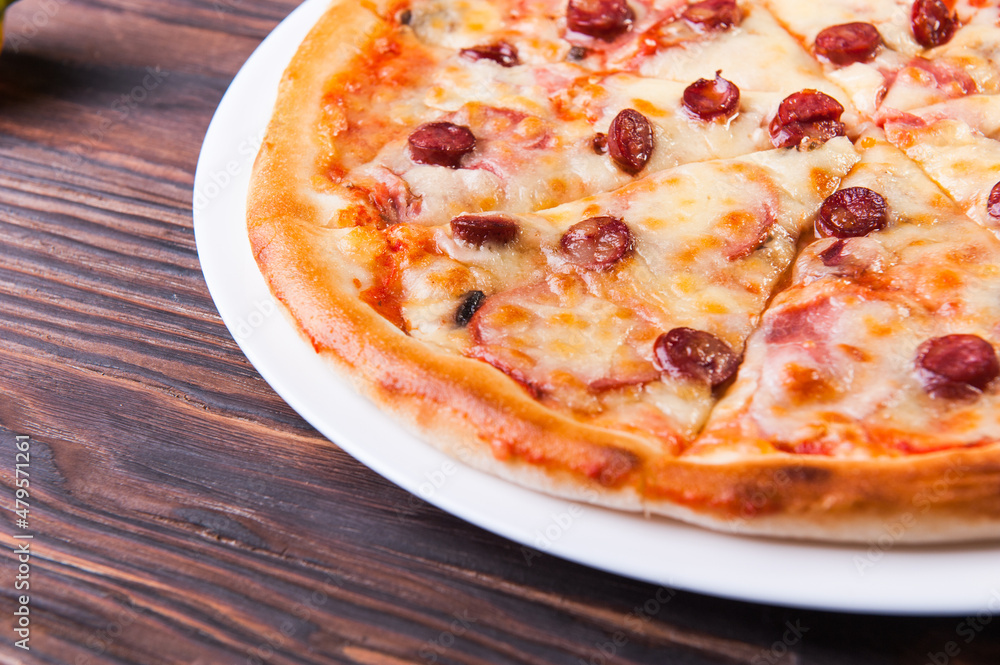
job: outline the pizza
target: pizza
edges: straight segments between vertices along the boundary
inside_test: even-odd
[[[254,256],[273,294],[318,356],[422,438],[468,464],[542,492],[737,533],[856,542],[875,540],[894,526],[893,540],[918,543],[996,539],[1000,532],[1000,7],[985,0],[841,0],[818,4],[786,0],[341,0],[333,3],[304,41],[282,79],[275,111],[254,168],[248,200],[248,233]]]

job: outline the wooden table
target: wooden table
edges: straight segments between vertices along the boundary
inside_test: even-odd
[[[263,382],[224,328],[202,279],[192,231],[192,181],[202,137],[231,78],[263,37],[295,6],[294,0],[21,0],[10,12],[0,74],[0,464],[5,508],[13,501],[16,435],[30,436],[30,526],[26,532],[3,520],[4,572],[0,588],[0,663],[137,664],[314,663],[402,664],[807,663],[1000,663],[1000,620],[970,634],[964,618],[867,617],[748,604],[662,589],[540,555],[527,562],[520,547],[412,498],[358,463],[314,431]],[[31,533],[30,591],[15,591],[14,533]],[[22,593],[30,593],[30,652],[15,647],[14,614]]]

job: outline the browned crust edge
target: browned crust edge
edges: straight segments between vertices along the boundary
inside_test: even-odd
[[[511,379],[484,363],[436,351],[401,332],[359,299],[320,249],[317,206],[307,193],[319,147],[314,135],[326,80],[348,66],[383,23],[369,4],[338,0],[311,31],[283,76],[276,108],[254,168],[248,200],[248,231],[255,258],[271,289],[317,352],[328,359],[374,402],[420,433],[425,440],[464,462],[529,487],[557,495],[626,510],[645,510],[728,532],[838,541],[874,542],[889,533],[894,542],[921,543],[1000,538],[1000,444],[892,460],[835,460],[778,455],[768,458],[718,464],[663,458],[655,453],[657,444],[629,435],[583,425],[541,406]]]
[[[650,510],[725,531],[796,538],[861,542],[924,543],[987,540],[1000,537],[1000,444],[899,458],[860,460],[845,460],[777,454],[773,457],[736,463],[708,463],[685,460],[656,462],[646,475],[646,495]]]

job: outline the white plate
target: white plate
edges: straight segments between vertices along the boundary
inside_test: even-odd
[[[895,547],[889,524],[885,538],[869,547],[834,546],[743,538],[716,533],[662,519],[650,519],[574,503],[539,494],[463,466],[410,435],[330,372],[277,310],[253,260],[245,231],[245,197],[252,164],[271,112],[280,75],[306,33],[327,6],[329,0],[308,0],[285,20],[252,55],[223,98],[207,134],[195,177],[194,222],[198,250],[207,284],[224,321],[251,362],[276,391],[313,426],[374,471],[454,515],[529,547],[597,568],[654,583],[736,599],[820,609],[903,614],[956,614],[1000,611],[1000,546],[911,548]],[[525,549],[527,566],[531,563],[531,550]]]

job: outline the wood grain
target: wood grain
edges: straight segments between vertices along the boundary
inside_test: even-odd
[[[446,515],[377,477],[311,429],[272,392],[243,357],[216,313],[200,273],[191,222],[193,172],[205,129],[232,76],[263,37],[296,5],[288,1],[21,0],[10,12],[0,71],[0,396],[0,484],[11,497],[15,433],[31,435],[32,544],[30,653],[14,648],[9,619],[17,601],[13,585],[16,561],[6,548],[0,603],[0,663],[398,664],[689,663],[924,663],[952,640],[961,651],[949,663],[1000,663],[1000,621],[988,623],[968,644],[958,632],[962,618],[867,617],[761,606],[666,590],[542,556],[526,557],[521,547]],[[791,625],[803,629],[793,643],[783,642]],[[3,521],[5,548],[14,524]]]

